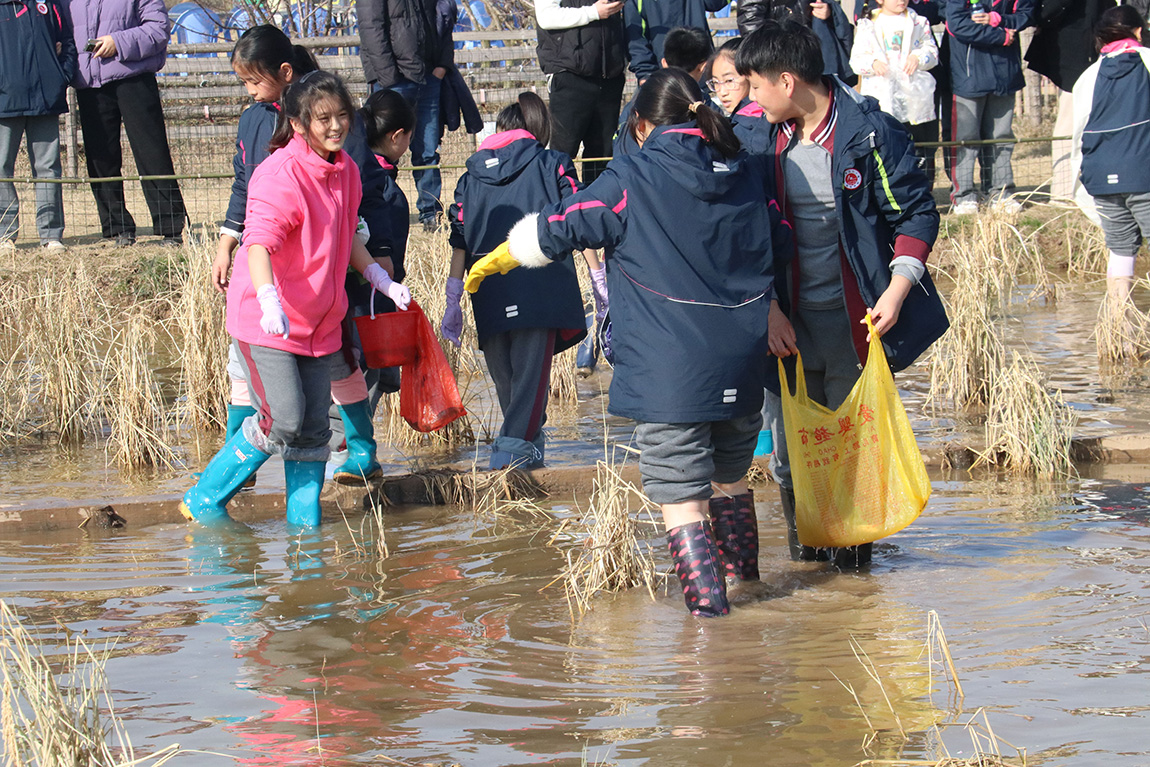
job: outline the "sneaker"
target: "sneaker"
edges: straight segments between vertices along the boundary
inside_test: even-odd
[[[162,247],[181,247],[184,241],[183,240],[182,235],[170,235],[163,237],[159,244]]]
[[[1012,197],[1002,197],[992,203],[991,207],[994,212],[1009,215],[1016,215],[1020,213],[1023,207],[1022,203]]]
[[[136,241],[136,237],[134,233],[130,232],[122,232],[115,236],[115,241],[116,247],[128,247],[134,245]]]
[[[960,202],[953,204],[950,212],[955,215],[960,215],[964,216],[977,214],[979,209],[977,202],[970,200]]]
[[[14,240],[2,240],[0,243],[0,253],[14,253],[16,250],[16,245]]]
[[[42,248],[49,254],[57,254],[65,252],[67,248],[60,240],[48,240],[42,244]]]

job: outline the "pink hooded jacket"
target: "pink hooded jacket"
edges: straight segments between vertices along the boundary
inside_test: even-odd
[[[344,281],[348,269],[362,191],[358,168],[344,150],[331,163],[318,156],[297,133],[286,147],[274,152],[255,169],[249,184],[244,235],[227,293],[227,330],[234,339],[314,358],[336,352],[341,348],[341,323],[348,307]],[[291,328],[288,339],[264,333],[259,324],[262,314],[248,268],[248,247],[253,244],[263,245],[270,253],[275,285]]]

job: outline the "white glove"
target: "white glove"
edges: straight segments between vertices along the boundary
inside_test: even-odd
[[[372,262],[364,272],[363,276],[372,286],[374,291],[382,292],[390,298],[399,310],[403,311],[407,309],[411,301],[411,295],[409,289],[401,283],[395,282],[379,264]]]
[[[289,321],[281,306],[275,285],[269,283],[262,286],[257,290],[257,299],[263,312],[260,322],[261,330],[270,335],[280,335],[286,340],[289,335]]]

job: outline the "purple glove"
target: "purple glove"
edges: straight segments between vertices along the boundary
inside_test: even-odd
[[[461,334],[463,330],[463,317],[460,303],[464,287],[463,279],[448,277],[445,288],[446,307],[440,330],[443,337],[452,342],[457,348],[461,346]]]
[[[597,321],[602,321],[608,311],[609,305],[605,266],[598,269],[590,269],[589,271],[592,282],[594,301]]]
[[[399,310],[403,311],[407,309],[411,301],[411,294],[407,287],[392,280],[385,270],[377,263],[372,262],[364,272],[363,277],[373,286],[373,291],[377,290],[384,293],[391,299]]]
[[[263,331],[270,335],[281,335],[284,340],[288,338],[290,329],[288,319],[282,308],[275,285],[269,283],[262,286],[257,290],[257,299],[262,311],[260,326]]]

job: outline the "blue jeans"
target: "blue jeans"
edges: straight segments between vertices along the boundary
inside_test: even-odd
[[[428,71],[426,83],[421,84],[404,79],[391,86],[391,90],[398,92],[413,106],[417,120],[410,146],[412,164],[416,166],[439,164],[438,146],[441,133],[440,116],[440,94],[442,82]],[[433,221],[442,210],[442,181],[439,169],[413,171],[413,176],[418,194],[416,204],[421,222]]]
[[[58,115],[54,115],[0,118],[0,178],[14,177],[15,166],[22,136],[26,141],[33,177],[60,179],[61,171]],[[62,238],[64,223],[62,184],[37,183],[35,187],[36,209],[36,221],[41,244]],[[18,229],[19,202],[14,185],[10,182],[0,183],[0,240],[15,240]]]

